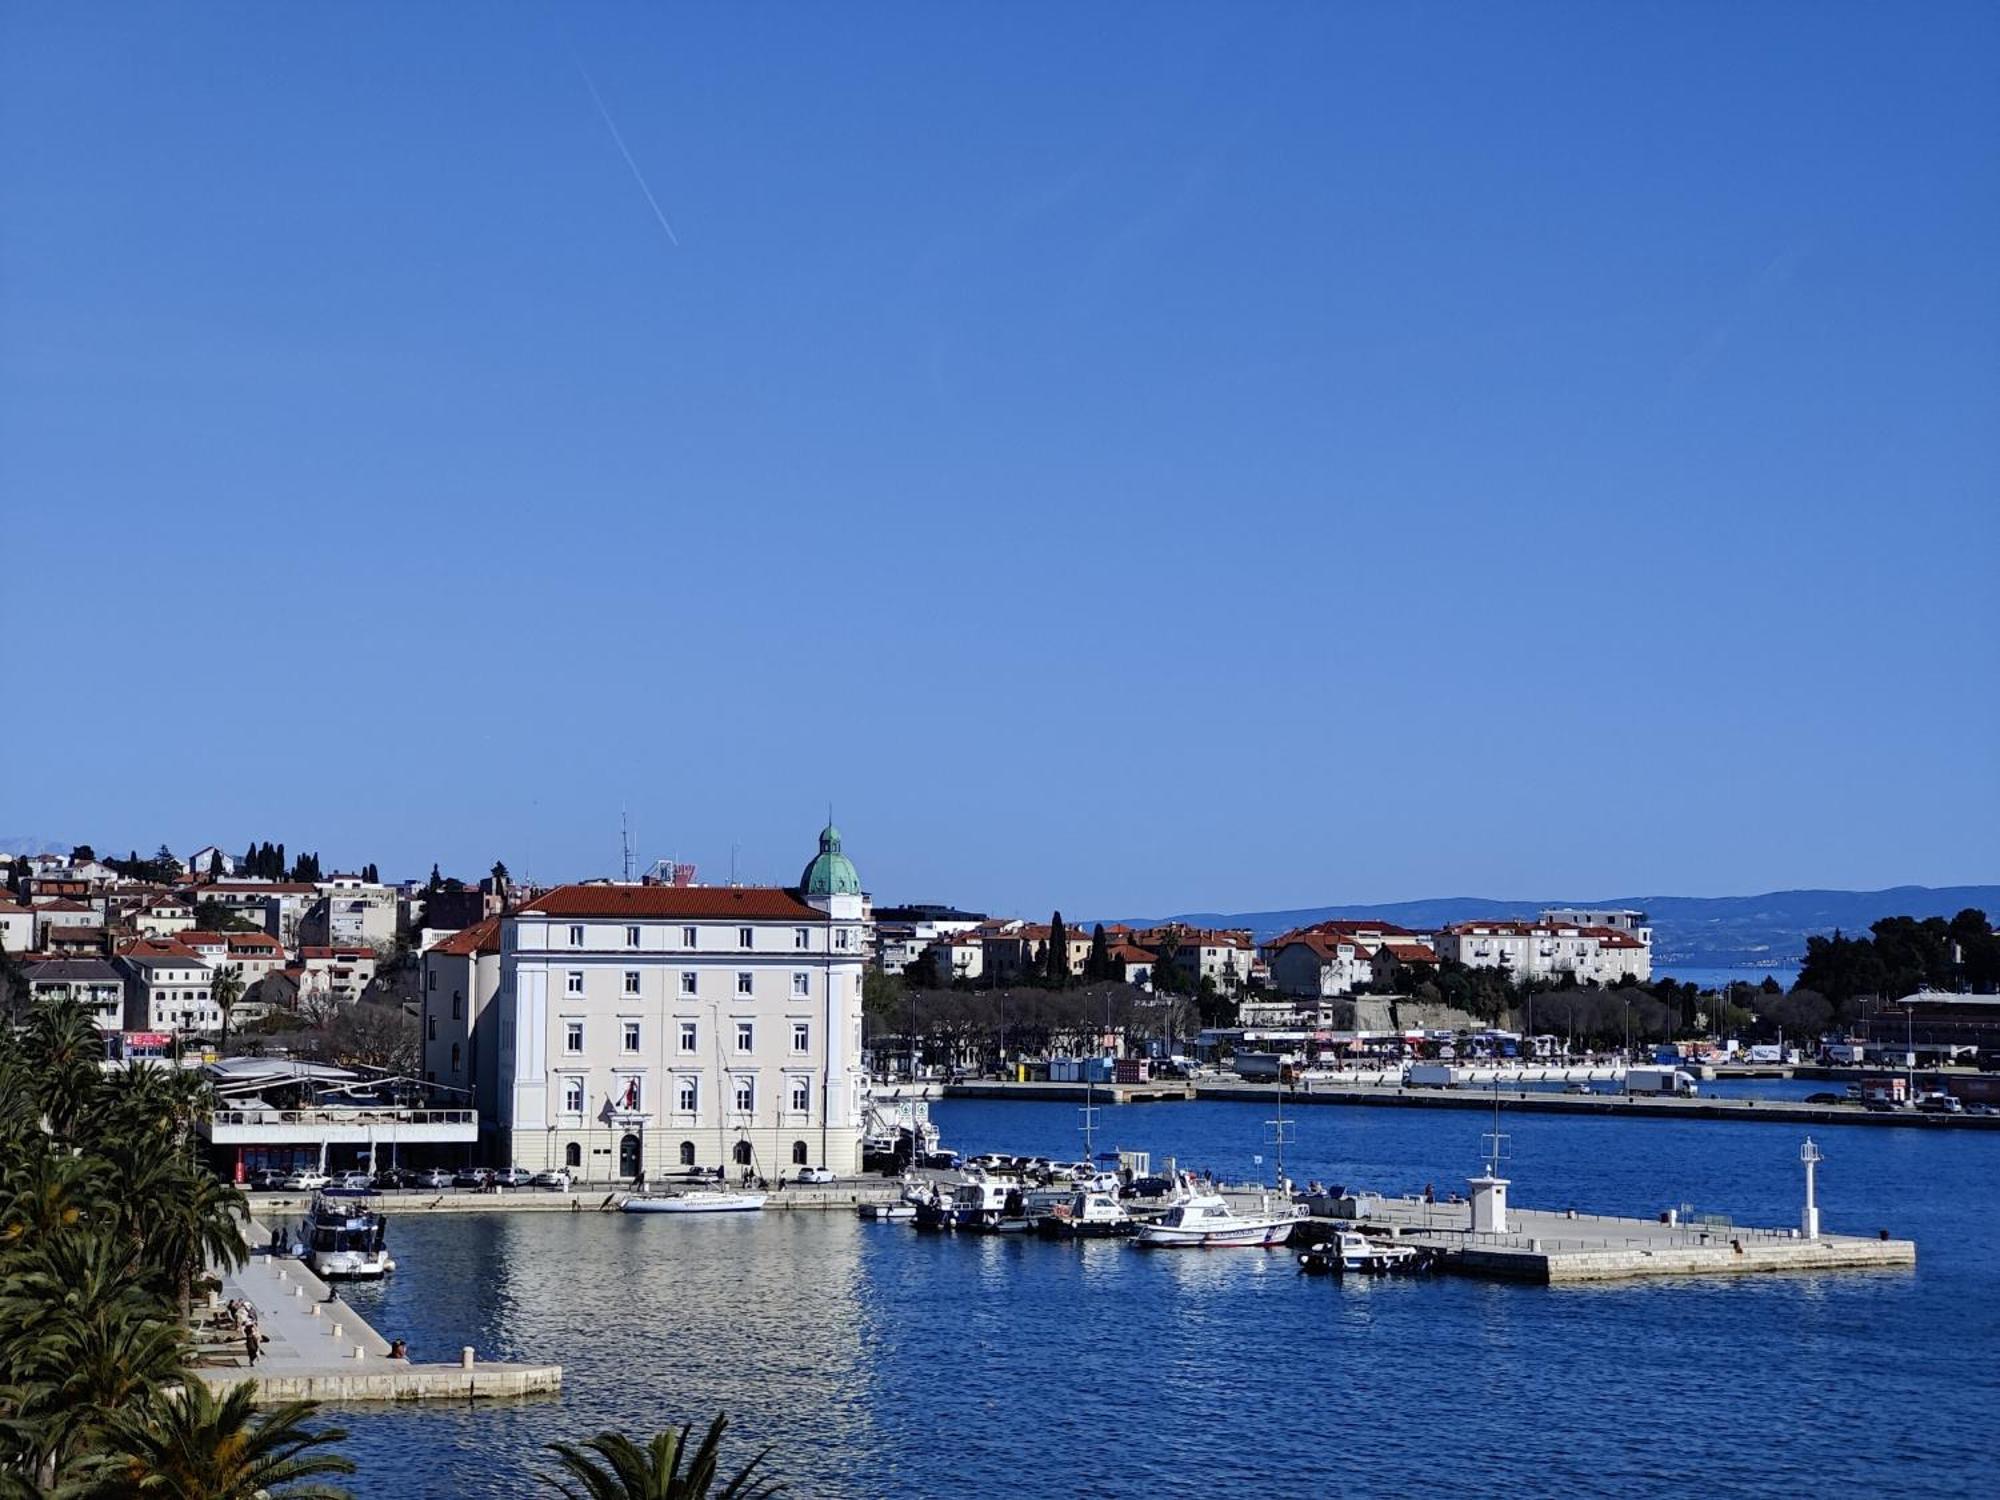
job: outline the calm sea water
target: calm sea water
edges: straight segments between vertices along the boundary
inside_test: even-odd
[[[618,1426],[636,1434],[729,1411],[739,1459],[765,1443],[793,1494],[909,1497],[982,1490],[1027,1494],[1429,1495],[1444,1486],[1521,1493],[1765,1495],[1867,1489],[1939,1497],[1991,1492],[1998,1474],[1990,1425],[2000,1400],[2000,1275],[1988,1238],[2000,1216],[2000,1137],[1849,1126],[1822,1130],[1821,1198],[1830,1229],[1868,1233],[1883,1225],[1920,1241],[1915,1271],[1686,1281],[1591,1288],[1527,1288],[1455,1279],[1348,1284],[1302,1277],[1287,1254],[1244,1251],[1144,1254],[1124,1245],[944,1239],[837,1215],[771,1215],[687,1222],[616,1215],[483,1215],[395,1221],[400,1270],[387,1284],[352,1294],[382,1333],[407,1337],[419,1359],[450,1359],[464,1342],[497,1357],[562,1361],[567,1381],[560,1398],[473,1407],[349,1410],[356,1494],[387,1499],[531,1494],[542,1443]],[[1684,1202],[1758,1223],[1795,1222],[1801,1191],[1798,1130],[1776,1125],[1517,1116],[1506,1117],[1517,1201],[1637,1214]],[[1474,1167],[1487,1119],[1472,1111],[1319,1107],[1298,1112],[1292,1175],[1397,1190],[1450,1186]],[[1243,1178],[1270,1169],[1260,1105],[1170,1103],[1101,1110],[1098,1145],[1129,1145]],[[1078,1113],[1069,1105],[954,1101],[935,1110],[951,1146],[1076,1155]]]

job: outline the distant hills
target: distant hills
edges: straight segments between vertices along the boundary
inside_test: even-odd
[[[1240,913],[1192,912],[1165,918],[1124,919],[1141,926],[1169,920],[1200,926],[1250,928],[1260,942],[1294,927],[1336,918],[1385,921],[1420,930],[1480,918],[1531,917],[1546,907],[1627,907],[1646,911],[1654,930],[1656,965],[1692,967],[1786,967],[1802,960],[1807,936],[1841,930],[1861,933],[1882,916],[1951,917],[1969,906],[2000,915],[2000,885],[1941,887],[1903,886],[1874,891],[1792,890],[1737,897],[1639,896],[1589,899],[1505,900],[1471,897],[1441,898],[1371,905],[1348,905]]]

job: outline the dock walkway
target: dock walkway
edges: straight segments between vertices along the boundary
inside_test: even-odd
[[[258,1403],[306,1400],[345,1402],[512,1397],[559,1390],[563,1367],[481,1361],[423,1365],[389,1357],[389,1343],[304,1263],[258,1250],[240,1271],[221,1271],[220,1303],[240,1298],[255,1307],[259,1331],[268,1337],[254,1367],[248,1365],[242,1339],[215,1338],[219,1349],[197,1362],[196,1373],[219,1394],[248,1381],[256,1381]],[[252,1220],[253,1243],[269,1238]]]
[[[1911,1240],[1826,1234],[1810,1240],[1793,1230],[1696,1223],[1672,1224],[1650,1220],[1509,1207],[1507,1234],[1474,1234],[1469,1228],[1468,1204],[1426,1204],[1421,1198],[1368,1198],[1357,1221],[1315,1217],[1315,1224],[1331,1227],[1345,1222],[1441,1253],[1439,1268],[1460,1274],[1545,1283],[1592,1282],[1646,1277],[1911,1267],[1916,1262],[1916,1246]]]

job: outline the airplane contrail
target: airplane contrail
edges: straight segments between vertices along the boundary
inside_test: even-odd
[[[657,220],[673,247],[679,248],[679,241],[672,226],[653,193],[580,57],[572,46],[570,53],[573,64],[586,87],[602,120]]]

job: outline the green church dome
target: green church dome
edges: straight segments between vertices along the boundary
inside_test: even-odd
[[[830,824],[820,834],[818,855],[804,868],[800,882],[801,891],[808,897],[817,896],[861,894],[861,886],[855,866],[842,852],[842,839],[838,828]]]

